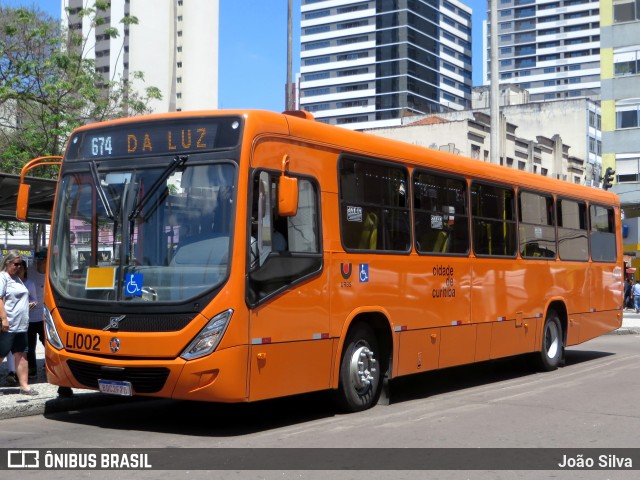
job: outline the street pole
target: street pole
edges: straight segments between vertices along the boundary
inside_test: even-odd
[[[490,118],[490,159],[492,164],[500,164],[500,121],[498,63],[498,25],[497,0],[489,0],[490,8]]]
[[[292,0],[288,0],[288,14],[287,37],[287,72],[286,95],[286,110],[293,110],[292,91]]]

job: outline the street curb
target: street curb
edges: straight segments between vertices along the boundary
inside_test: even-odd
[[[640,334],[640,327],[622,327],[618,329],[610,332],[609,331],[608,335],[618,335],[633,334],[635,335]]]
[[[94,393],[88,393],[76,394],[71,397],[57,397],[46,399],[38,399],[41,401],[23,400],[18,400],[15,405],[10,408],[4,408],[0,409],[0,420],[37,415],[45,415],[65,412],[82,409],[107,406],[134,401],[147,400],[142,397],[121,397],[109,396],[96,392]]]

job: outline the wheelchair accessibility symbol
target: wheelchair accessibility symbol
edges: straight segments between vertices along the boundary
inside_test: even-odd
[[[134,274],[130,273],[125,275],[124,296],[142,296],[143,278],[143,274]]]
[[[359,281],[362,282],[368,282],[369,280],[369,268],[368,264],[360,264],[359,269]]]

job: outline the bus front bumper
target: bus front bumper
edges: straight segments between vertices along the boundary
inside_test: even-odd
[[[130,382],[132,395],[214,402],[243,402],[248,400],[247,382],[248,366],[248,346],[242,345],[217,351],[203,358],[187,361],[181,358],[162,360],[129,359],[121,360],[113,358],[106,359],[63,350],[57,351],[47,345],[45,356],[47,378],[50,384],[83,389],[99,390],[98,380],[108,380],[116,382]]]

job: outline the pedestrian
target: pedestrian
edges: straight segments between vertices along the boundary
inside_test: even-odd
[[[631,279],[627,277],[624,288],[624,298],[623,309],[631,308],[632,310],[633,306],[633,302],[632,289],[633,287]]]
[[[32,284],[35,291],[35,298],[36,304],[34,308],[30,309],[29,314],[28,341],[28,351],[27,355],[29,370],[29,377],[37,377],[37,364],[36,351],[38,338],[44,347],[44,289],[46,262],[46,249],[35,253],[35,269],[28,274],[28,282]],[[29,289],[29,284],[25,283]]]
[[[635,313],[636,313],[640,312],[640,278],[638,278],[632,289],[632,296],[633,294]]]
[[[29,322],[29,292],[18,274],[22,266],[22,259],[18,251],[10,250],[3,259],[0,275],[0,318],[1,322],[0,345],[0,362],[11,352],[15,360],[16,371],[21,395],[38,395],[37,391],[28,385],[28,367],[26,354],[28,347],[27,333]]]
[[[6,384],[10,386],[14,386],[18,384],[17,377],[15,371],[15,362],[13,357],[14,356],[10,355],[6,357],[6,364],[8,373],[5,378]]]

